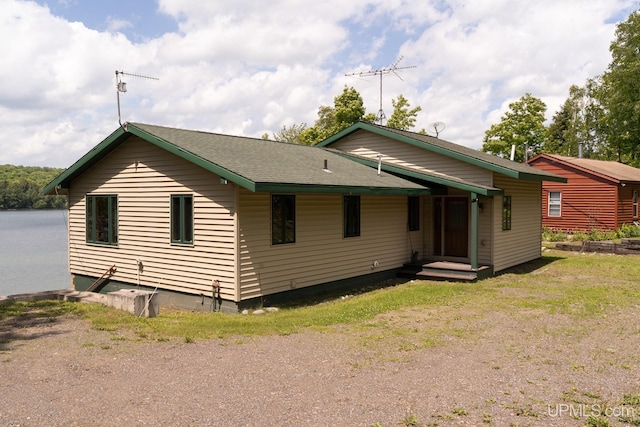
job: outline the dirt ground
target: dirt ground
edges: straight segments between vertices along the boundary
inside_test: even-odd
[[[64,317],[49,321],[45,319],[20,325],[0,323],[0,426],[395,426],[399,425],[442,426],[575,426],[640,425],[640,322],[640,305],[590,321],[522,309],[507,313],[449,307],[404,310],[387,314],[358,326],[338,326],[323,332],[310,331],[284,336],[216,339],[189,343],[179,340],[165,342],[141,341],[123,331],[96,331],[86,320]]]

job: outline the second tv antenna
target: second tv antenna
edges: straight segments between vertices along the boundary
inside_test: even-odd
[[[345,74],[345,76],[356,76],[360,77],[373,76],[380,75],[380,87],[379,106],[379,110],[376,116],[376,120],[381,126],[384,120],[386,120],[386,116],[384,112],[382,107],[383,101],[382,95],[383,81],[383,75],[392,73],[396,75],[400,80],[404,80],[400,76],[396,71],[404,69],[415,68],[417,66],[408,66],[400,67],[398,66],[400,62],[404,58],[401,56],[394,64],[387,68],[383,68],[379,69],[361,72],[356,72],[348,74]]]
[[[117,97],[118,119],[119,125],[122,126],[121,118],[120,103],[120,92],[125,93],[127,92],[127,86],[126,82],[122,81],[122,76],[124,75],[128,76],[141,78],[155,80],[159,80],[159,78],[151,76],[125,72],[126,71],[120,71],[116,70],[115,72],[117,85]]]

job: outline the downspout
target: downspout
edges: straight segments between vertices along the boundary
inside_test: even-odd
[[[471,223],[470,246],[470,262],[472,270],[477,271],[479,266],[478,265],[478,228],[479,218],[478,220],[479,212],[479,202],[477,193],[471,192]]]

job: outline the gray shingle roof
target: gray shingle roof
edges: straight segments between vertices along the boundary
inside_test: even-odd
[[[358,189],[399,190],[427,190],[424,186],[385,173],[378,176],[376,170],[341,157],[322,148],[260,139],[164,127],[145,124],[131,123],[129,129],[137,128],[219,167],[256,184],[255,191],[272,191],[275,185],[282,187],[295,185],[297,191],[302,191],[304,186],[308,186],[310,191],[318,191],[318,187],[326,187],[327,191],[333,188],[339,192],[341,187],[347,187],[347,192],[358,192]],[[327,169],[323,169],[326,161]]]
[[[285,143],[252,138],[181,129],[138,123],[128,123],[125,127],[119,128],[44,188],[45,194],[51,194],[68,187],[71,181],[133,135],[139,137],[239,185],[252,191],[267,192],[313,192],[355,194],[430,194],[430,190],[424,186],[387,173],[377,174],[377,170],[350,160],[319,147]]]

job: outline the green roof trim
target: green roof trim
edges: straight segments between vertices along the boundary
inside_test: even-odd
[[[343,157],[323,148],[243,137],[165,127],[136,123],[126,123],[115,131],[42,189],[45,194],[55,194],[60,189],[68,189],[72,181],[129,138],[134,137],[139,138],[242,187],[253,192],[271,192],[369,194],[420,195],[432,194],[427,187],[390,174],[377,175],[376,170]]]
[[[249,190],[255,193],[255,183],[248,179],[188,151],[175,144],[158,137],[151,133],[142,129],[134,124],[129,124],[128,127],[129,132],[157,146],[202,168],[216,174]]]
[[[306,185],[302,184],[290,184],[256,183],[256,192],[287,193],[319,193],[366,195],[370,194],[381,195],[431,195],[431,189],[424,187],[421,189],[401,189],[395,188],[373,187],[339,186]]]
[[[127,138],[126,132],[121,126],[119,128],[64,171],[42,189],[43,194],[56,194],[58,189],[68,189],[70,181],[91,167],[100,159],[110,152]]]
[[[441,174],[433,174],[409,168],[382,162],[381,169],[385,171],[403,176],[420,179],[425,181],[447,186],[458,189],[475,193],[486,196],[494,196],[503,194],[503,190],[489,186],[485,186],[457,178],[448,176]],[[349,153],[341,152],[339,154],[358,162],[371,167],[377,167],[378,162],[372,159],[354,155]]]
[[[326,147],[350,134],[359,130],[363,130],[415,146],[439,154],[517,179],[539,181],[547,181],[566,182],[566,178],[551,173],[538,170],[528,165],[515,162],[467,147],[430,136],[362,122],[358,122],[353,125],[317,144],[317,146]]]

